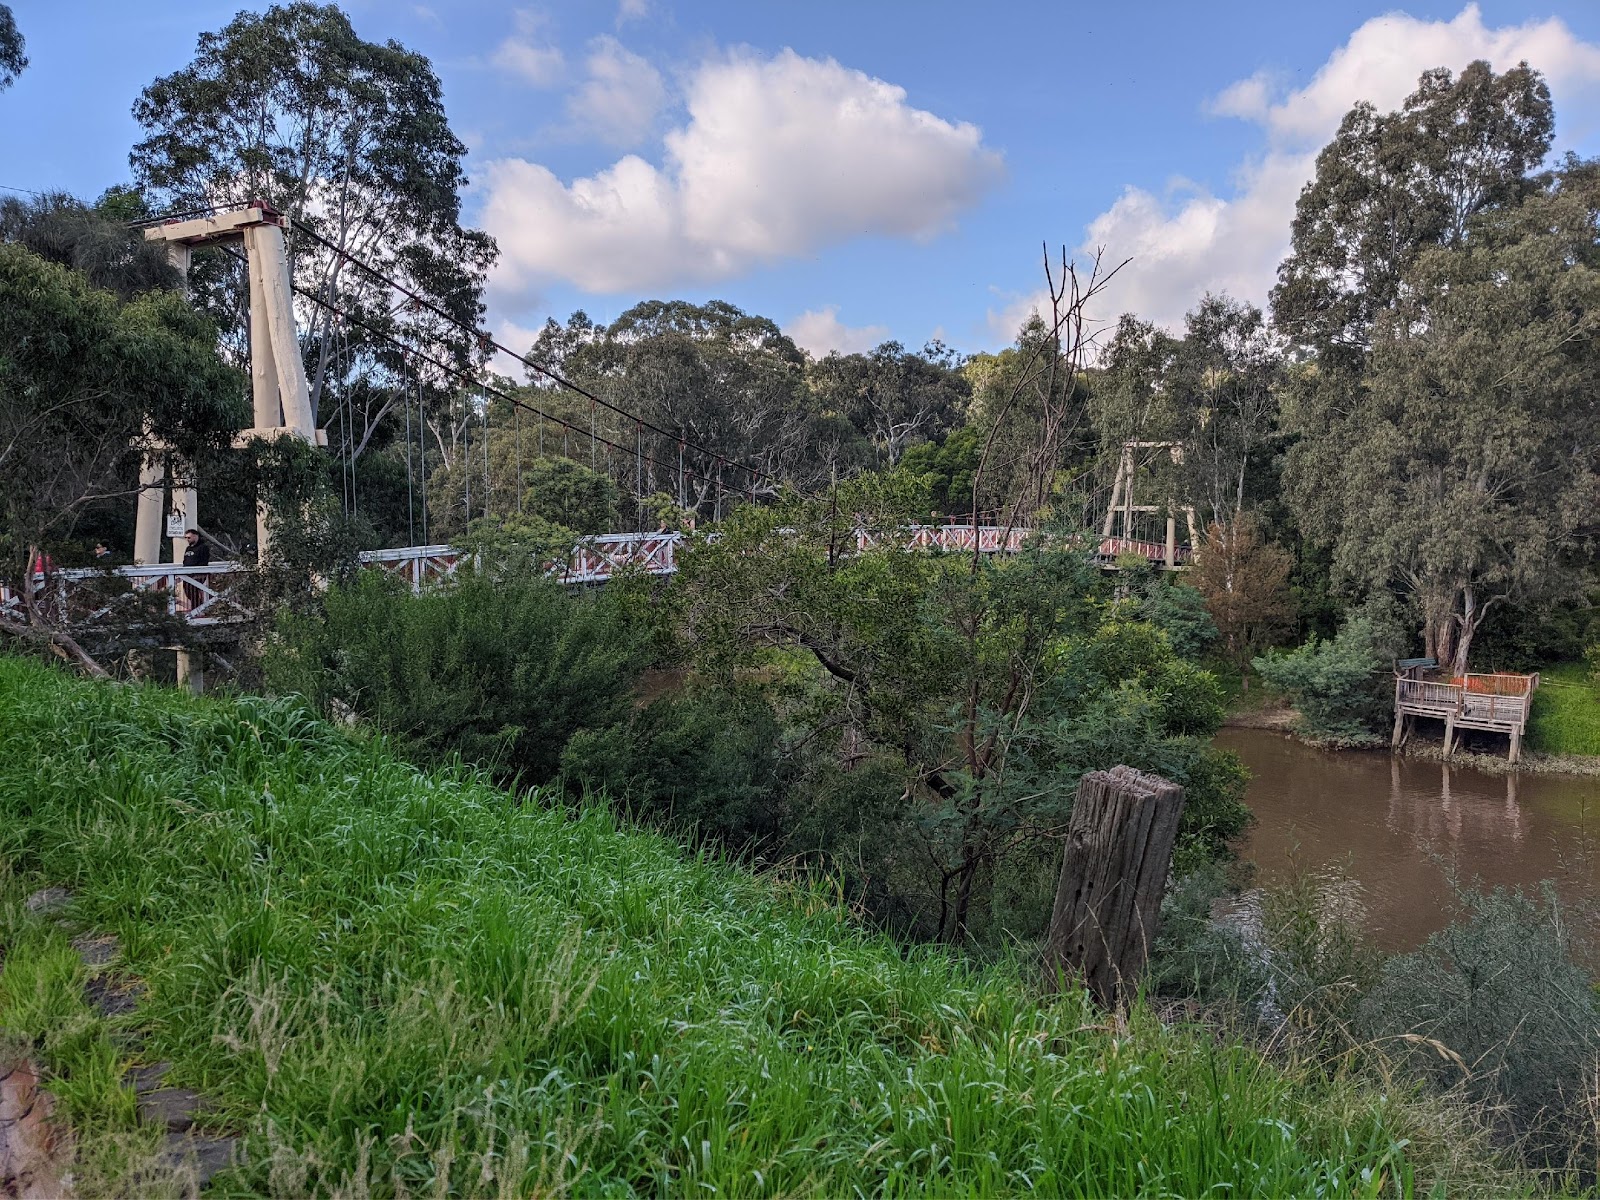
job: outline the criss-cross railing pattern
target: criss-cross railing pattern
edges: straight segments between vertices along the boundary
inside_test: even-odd
[[[173,615],[200,626],[236,623],[251,615],[237,594],[250,571],[233,562],[220,562],[202,568],[164,565],[64,570],[33,576],[34,600],[54,619],[68,621],[90,620],[116,612],[129,595],[143,594]],[[625,569],[635,569],[654,576],[676,573],[679,548],[691,534],[662,531],[595,536],[582,539],[565,560],[548,564],[550,574],[571,585],[603,584]],[[404,581],[411,590],[419,592],[449,579],[471,554],[447,544],[361,552],[360,564]],[[911,527],[902,545],[907,549],[950,552],[1017,553],[1034,531],[1022,528],[948,524]],[[1099,543],[1097,557],[1108,564],[1124,554],[1136,554],[1158,563],[1165,562],[1166,547],[1159,543],[1112,538]],[[0,584],[0,611],[19,621],[27,616],[22,598]],[[878,535],[860,528],[854,537],[859,551],[881,544]],[[1187,564],[1192,559],[1191,547],[1179,546],[1176,561]]]

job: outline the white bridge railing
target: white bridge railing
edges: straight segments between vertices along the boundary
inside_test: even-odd
[[[196,626],[238,623],[251,616],[235,593],[251,572],[236,562],[219,562],[203,567],[182,567],[169,564],[98,569],[69,569],[33,576],[34,602],[57,620],[92,620],[130,606],[129,596],[137,596]],[[603,584],[623,569],[636,569],[656,576],[676,573],[678,548],[688,536],[674,531],[591,536],[582,540],[565,562],[552,564],[549,572],[565,583],[575,585]],[[360,564],[403,580],[415,592],[450,578],[471,554],[445,544],[361,552]],[[950,524],[912,527],[906,548],[957,552],[1016,553],[1033,531],[1028,529]],[[1157,563],[1165,562],[1166,548],[1162,543],[1113,538],[1100,542],[1097,555],[1103,561],[1134,553]],[[26,617],[23,599],[0,584],[0,612],[20,621]],[[881,538],[863,529],[856,532],[857,549],[871,549]],[[1179,546],[1175,561],[1184,565],[1192,559],[1191,547]]]
[[[191,625],[203,626],[235,623],[247,619],[250,612],[235,598],[235,591],[251,574],[236,562],[221,562],[202,567],[185,567],[169,564],[118,567],[108,570],[89,568],[59,570],[33,576],[33,604],[53,619],[64,622],[92,620],[131,609],[136,603],[149,604],[171,616],[181,616]],[[0,613],[17,620],[26,620],[27,607],[22,596],[0,583]]]

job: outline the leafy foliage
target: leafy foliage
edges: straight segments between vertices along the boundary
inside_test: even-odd
[[[568,743],[561,757],[562,774],[569,787],[615,802],[631,819],[666,828],[692,839],[713,838],[725,846],[761,850],[788,828],[780,757],[782,729],[773,711],[757,693],[710,690],[661,700],[631,714],[626,722],[603,730],[579,730]]]
[[[286,618],[267,663],[267,681],[277,692],[302,694],[325,711],[357,714],[436,757],[459,756],[535,783],[554,777],[565,742],[579,729],[609,727],[627,711],[633,683],[648,650],[649,629],[632,614],[626,586],[590,596],[572,594],[526,567],[499,576],[466,570],[453,586],[416,596],[378,573],[367,573],[326,595],[322,616]]]
[[[942,437],[961,416],[971,387],[960,371],[960,359],[940,342],[928,344],[920,354],[907,352],[899,342],[885,342],[869,354],[828,354],[809,371],[811,387],[824,410],[841,413],[871,446],[879,466],[894,467],[910,447]]]
[[[1240,514],[1228,525],[1213,524],[1207,531],[1205,543],[1191,577],[1213,619],[1228,658],[1244,674],[1252,659],[1293,622],[1294,610],[1289,585],[1293,562],[1287,551],[1266,539],[1259,523],[1251,514]]]
[[[1166,636],[1105,598],[1098,574],[1080,553],[1037,544],[1015,555],[986,557],[907,553],[908,517],[927,502],[916,480],[901,474],[841,484],[830,499],[738,510],[713,542],[696,545],[680,560],[686,645],[699,672],[718,687],[755,675],[787,730],[787,852],[818,856],[841,867],[878,915],[917,935],[977,941],[1034,934],[1048,914],[1050,881],[1037,865],[1052,856],[1081,772],[1122,762],[1165,774],[1191,789],[1182,838],[1185,856],[1217,855],[1246,821],[1239,767],[1203,743],[1221,721],[1220,691],[1208,674],[1176,657]],[[871,547],[858,550],[857,528],[865,528]]]
[[[1185,660],[1198,661],[1219,636],[1217,626],[1207,608],[1205,597],[1194,586],[1157,571],[1152,563],[1141,556],[1131,556],[1131,561],[1119,564],[1119,584],[1126,591],[1138,617],[1162,632],[1176,654]]]
[[[1302,731],[1317,739],[1344,746],[1374,744],[1387,721],[1392,703],[1392,660],[1398,655],[1398,632],[1376,608],[1369,607],[1353,615],[1332,639],[1313,638],[1296,650],[1271,654],[1253,660],[1254,668],[1268,684],[1290,695],[1302,719]]]
[[[28,60],[25,55],[25,41],[16,24],[10,4],[0,4],[0,92],[8,88],[28,65]]]
[[[18,244],[44,259],[77,272],[93,287],[112,292],[124,303],[148,291],[178,291],[182,279],[168,261],[165,248],[124,225],[115,201],[91,208],[64,194],[52,194],[26,201],[13,197],[0,199],[0,241]]]
[[[1497,76],[1487,62],[1475,61],[1458,76],[1443,68],[1427,71],[1398,111],[1382,115],[1369,103],[1359,102],[1343,119],[1335,138],[1318,155],[1315,178],[1300,194],[1292,229],[1292,250],[1281,266],[1271,302],[1276,323],[1294,342],[1315,349],[1325,370],[1347,368],[1366,354],[1380,315],[1399,299],[1404,278],[1427,247],[1461,247],[1474,214],[1486,209],[1513,206],[1534,189],[1529,177],[1547,155],[1553,135],[1554,116],[1547,85],[1525,62]]]

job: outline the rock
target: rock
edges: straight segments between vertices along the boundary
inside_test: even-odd
[[[70,1155],[70,1133],[50,1122],[55,1099],[38,1085],[37,1071],[31,1062],[24,1061],[0,1065],[0,1195],[28,1200],[68,1195],[63,1178],[64,1166]]]
[[[135,1068],[128,1072],[127,1083],[141,1096],[156,1090],[161,1086],[161,1081],[171,1067],[164,1061]]]
[[[138,1096],[136,1103],[139,1117],[145,1123],[163,1125],[170,1132],[182,1132],[191,1128],[197,1114],[205,1108],[204,1100],[192,1090],[175,1087],[160,1087]]]
[[[111,962],[120,952],[120,941],[113,935],[89,935],[85,934],[71,940],[71,946],[78,954],[82,962],[88,966],[100,966]]]
[[[84,986],[85,1000],[107,1018],[123,1016],[133,1012],[144,993],[144,986],[136,980],[119,980],[109,975],[97,975],[86,982]]]
[[[230,1136],[203,1135],[191,1133],[176,1133],[168,1135],[160,1160],[163,1166],[176,1171],[189,1167],[195,1171],[199,1187],[204,1188],[215,1174],[235,1164],[237,1151],[237,1138]]]
[[[65,887],[51,886],[32,893],[24,903],[28,911],[42,915],[51,915],[63,909],[71,901],[71,894]]]

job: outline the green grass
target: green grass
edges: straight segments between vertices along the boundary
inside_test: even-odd
[[[1529,745],[1531,749],[1562,755],[1600,755],[1600,690],[1585,663],[1568,663],[1542,669],[1540,687],[1535,691],[1529,725]]]
[[[1338,1072],[1288,1071],[1207,1031],[1165,1030],[1142,1010],[1116,1032],[1077,995],[1041,1006],[1014,967],[976,968],[860,931],[823,890],[692,857],[662,838],[618,829],[610,815],[520,802],[465,771],[422,771],[278,702],[198,700],[163,690],[82,683],[33,664],[0,660],[0,1029],[39,1046],[70,1112],[110,1154],[140,1152],[119,1070],[129,1055],[172,1061],[171,1080],[212,1094],[224,1125],[246,1133],[250,1161],[213,1185],[232,1194],[938,1194],[1379,1195],[1464,1184],[1451,1164],[1468,1160],[1447,1121],[1430,1125],[1403,1093],[1379,1093]],[[149,990],[136,1015],[107,1024],[84,1010],[65,940],[75,928],[115,932]],[[20,898],[48,882],[74,891],[65,930],[25,913]]]

